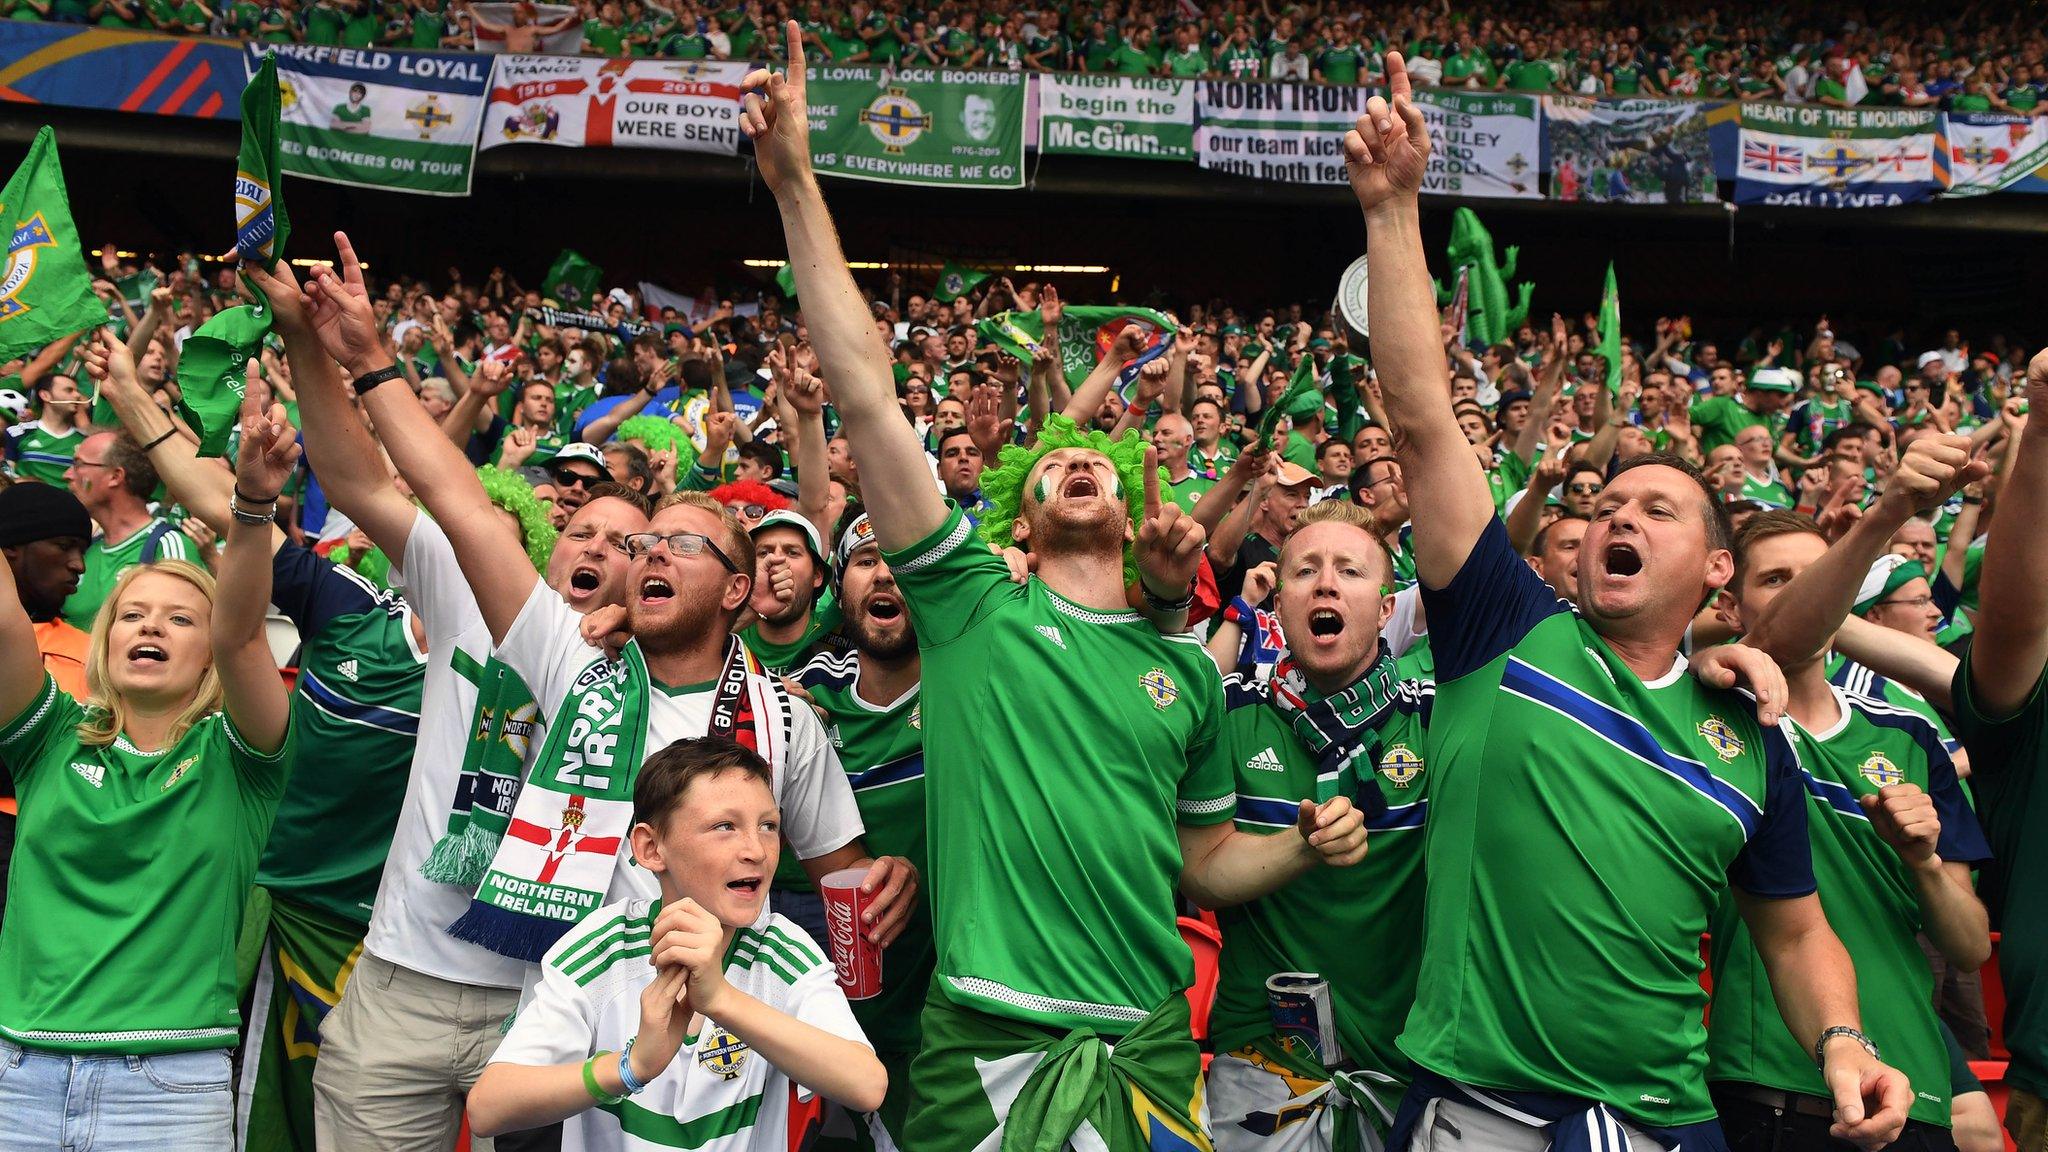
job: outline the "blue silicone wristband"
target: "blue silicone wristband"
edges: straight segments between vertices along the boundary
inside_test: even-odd
[[[630,1053],[634,1043],[630,1039],[620,1054],[618,1071],[626,1095],[636,1095],[647,1087],[646,1083],[637,1081],[630,1066]]]

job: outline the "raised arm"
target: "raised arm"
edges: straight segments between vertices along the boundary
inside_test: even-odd
[[[878,540],[886,550],[905,547],[933,533],[947,518],[945,503],[934,487],[916,434],[897,409],[890,359],[850,270],[811,165],[802,33],[796,21],[786,22],[787,72],[754,71],[746,79],[741,127],[755,144],[757,166],[776,199],[809,336],[844,423],[845,434],[859,457],[865,495]]]
[[[1062,410],[1064,415],[1084,427],[1088,425],[1102,405],[1126,363],[1143,351],[1143,334],[1134,326],[1127,326],[1119,335],[1108,352],[1093,368],[1080,387],[1071,394]]]
[[[239,449],[234,484],[238,492],[221,562],[211,621],[211,640],[215,666],[223,688],[226,710],[236,729],[258,754],[274,754],[286,739],[290,703],[266,637],[265,611],[271,595],[274,520],[278,497],[296,467],[301,451],[283,405],[271,403],[270,389],[251,360],[246,382]]]
[[[1820,558],[1799,574],[1772,602],[1745,641],[1788,668],[1822,652],[1853,607],[1860,586],[1871,565],[1885,550],[1892,536],[1914,513],[1940,506],[1958,488],[1987,474],[1988,465],[1971,459],[1963,437],[1930,435],[1915,442],[1895,469],[1879,499]]]
[[[400,472],[449,538],[494,641],[502,641],[530,596],[537,576],[516,537],[505,530],[469,461],[444,437],[410,390],[388,383],[361,390],[363,404]],[[336,232],[341,267],[317,266],[307,288],[313,328],[330,355],[355,379],[392,367],[380,341],[357,257],[345,234]],[[500,362],[489,362],[482,370],[485,374],[510,371]]]
[[[46,675],[33,623],[20,598],[15,577],[8,562],[0,557],[0,711],[1,723],[11,721],[35,703],[44,686]]]
[[[796,414],[796,425],[791,431],[796,437],[793,458],[797,470],[797,510],[817,528],[828,549],[832,546],[834,525],[827,521],[831,479],[828,445],[823,414],[824,385],[810,370],[805,350],[792,349],[790,354],[793,362],[783,394],[786,402]]]
[[[1979,708],[1989,717],[2010,716],[2030,697],[2048,659],[2048,580],[2048,533],[2040,529],[2048,515],[2048,436],[2022,427],[2012,454],[2013,463],[1999,490],[1998,505],[1980,575],[1976,635],[1970,653],[1972,680]],[[2028,406],[2040,401],[2048,412],[2048,349],[2034,355],[2027,369]]]
[[[249,264],[244,270],[270,303],[294,381],[309,460],[331,505],[359,527],[389,557],[402,558],[418,510],[393,484],[384,456],[346,393],[339,366],[312,329],[306,299],[288,266],[280,262],[271,273]]]
[[[1386,65],[1392,104],[1376,94],[1344,142],[1349,180],[1364,213],[1372,274],[1368,289],[1368,311],[1374,321],[1373,361],[1410,489],[1431,494],[1413,507],[1416,572],[1425,585],[1442,589],[1457,574],[1493,514],[1493,503],[1483,474],[1456,422],[1445,385],[1447,369],[1419,224],[1418,194],[1430,147],[1424,116],[1411,100],[1412,88],[1400,52],[1388,52]]]

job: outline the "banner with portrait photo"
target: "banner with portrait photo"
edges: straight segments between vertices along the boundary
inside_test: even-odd
[[[1544,97],[1544,132],[1552,200],[1599,203],[1665,204],[1705,203],[1717,201],[1708,114],[1719,105],[1710,102],[1652,99],[1595,99],[1556,95]]]
[[[244,51],[248,74],[253,76],[265,57],[275,54],[279,86],[279,155],[284,172],[333,183],[443,196],[467,196],[470,191],[478,128],[490,69],[482,58],[467,55],[288,44],[251,44]]]
[[[910,67],[890,72],[875,66],[813,66],[806,81],[814,166],[819,173],[853,179],[934,187],[1017,188],[1025,184],[1023,164],[1027,74]]]
[[[736,155],[741,135],[738,123],[740,84],[750,69],[748,62],[651,58],[601,58],[500,54],[494,57],[480,148],[489,149],[519,142],[574,147],[644,148]]]

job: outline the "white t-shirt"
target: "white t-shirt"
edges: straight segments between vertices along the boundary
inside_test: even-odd
[[[776,677],[757,674],[748,677],[757,713],[766,712],[767,746],[758,750],[770,766],[787,850],[804,860],[824,856],[859,838],[864,830],[849,782],[813,709],[790,698]],[[495,654],[526,681],[538,703],[543,729],[578,677],[588,668],[607,659],[602,652],[585,644],[579,632],[581,616],[541,581],[536,581],[533,593]],[[676,741],[701,737],[708,732],[715,696],[713,683],[685,689],[656,685],[649,702],[646,756]],[[623,861],[614,872],[607,900],[659,896],[657,878],[630,861],[630,850],[622,846]]]
[[[625,1129],[683,1132],[699,1152],[783,1152],[788,1142],[789,1077],[713,1021],[699,1017],[696,1036],[643,1091],[616,1106],[594,1106],[563,1122],[563,1152],[659,1152],[679,1146],[675,1139],[646,1139]],[[637,899],[600,906],[546,953],[539,982],[527,995],[491,1061],[538,1067],[585,1061],[597,1051],[620,1052],[640,1031],[640,995],[656,976],[646,954],[659,900]],[[765,910],[753,926],[737,931],[724,971],[729,984],[772,1008],[839,1037],[868,1045],[822,949],[795,923]],[[798,1084],[799,1099],[808,1100],[812,1092]]]
[[[419,871],[435,844],[447,832],[462,763],[477,710],[479,687],[453,666],[481,670],[491,655],[492,639],[447,536],[424,512],[417,514],[401,560],[393,565],[393,576],[427,630],[429,658],[424,683],[419,732],[406,793],[380,883],[365,944],[367,952],[406,969],[465,985],[513,989],[521,987],[528,964],[450,936],[445,929],[468,910],[472,893],[460,886],[428,880]],[[540,740],[536,732],[527,749],[528,766]]]

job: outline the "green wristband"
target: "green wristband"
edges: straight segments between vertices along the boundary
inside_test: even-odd
[[[616,1105],[626,1098],[622,1095],[610,1095],[605,1092],[595,1076],[594,1068],[599,1059],[614,1054],[609,1051],[600,1051],[585,1062],[582,1068],[582,1079],[587,1092],[595,1102],[601,1105]]]

